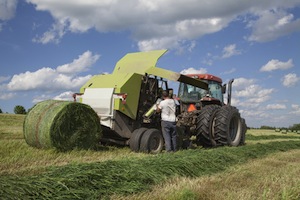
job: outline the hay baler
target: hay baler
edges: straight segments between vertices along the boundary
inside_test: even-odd
[[[155,105],[163,90],[167,90],[172,96],[173,90],[168,87],[168,80],[180,82],[179,95],[180,109],[178,125],[179,131],[189,135],[195,135],[197,139],[197,143],[206,146],[226,145],[227,144],[235,146],[240,144],[243,137],[243,123],[237,110],[229,105],[225,105],[223,101],[218,101],[210,95],[209,86],[210,82],[202,78],[196,78],[190,75],[184,75],[171,71],[156,67],[156,63],[161,56],[166,53],[166,50],[159,50],[155,51],[131,53],[126,55],[118,61],[112,74],[107,74],[95,75],[85,84],[81,88],[79,93],[74,94],[74,100],[79,99],[79,101],[92,107],[99,116],[103,132],[102,142],[110,142],[125,145],[129,145],[132,150],[137,152],[158,153],[163,149],[164,143],[160,128],[160,115],[155,113]],[[193,88],[195,93],[198,91],[204,92],[205,96],[200,94],[193,100],[188,98],[184,99],[184,94],[191,91],[184,91],[183,86]],[[186,108],[192,105],[197,109],[191,110]],[[204,122],[201,116],[205,116]],[[225,115],[230,115],[229,119]],[[220,124],[215,122],[220,120]],[[224,86],[222,90],[224,94]],[[216,130],[213,129],[217,125]]]

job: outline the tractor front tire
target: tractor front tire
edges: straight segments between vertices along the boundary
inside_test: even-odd
[[[197,145],[201,145],[204,147],[212,147],[216,146],[215,137],[215,133],[214,129],[215,121],[217,113],[220,108],[220,106],[218,105],[206,105],[201,111],[197,119],[196,136],[197,141]]]
[[[214,131],[215,129],[215,139],[218,147],[219,146],[227,145],[232,146],[237,146],[240,144],[242,136],[243,130],[242,126],[242,122],[239,111],[236,107],[228,106],[223,106],[218,112],[217,114],[215,126]]]
[[[140,149],[141,152],[150,153],[156,154],[161,152],[164,146],[164,141],[163,137],[161,133],[158,129],[148,129],[143,135],[141,140]]]
[[[139,152],[140,148],[140,145],[143,134],[149,129],[145,128],[139,128],[134,130],[130,139],[129,142],[130,149],[135,152]]]

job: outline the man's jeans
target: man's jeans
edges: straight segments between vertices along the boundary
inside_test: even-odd
[[[176,142],[177,138],[176,131],[176,122],[162,121],[161,122],[162,132],[165,142],[165,148],[167,152],[176,151],[177,147],[177,143]]]

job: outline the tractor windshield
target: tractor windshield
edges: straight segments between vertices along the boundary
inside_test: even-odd
[[[184,83],[180,83],[179,87],[178,96],[179,97],[181,101],[188,102],[198,102],[203,97],[207,94],[207,91],[203,89],[197,87]]]
[[[222,102],[223,102],[223,98],[222,87],[220,83],[213,81],[208,81],[209,90],[209,94],[214,98],[218,99]]]
[[[214,98],[218,99],[222,102],[223,102],[223,98],[222,87],[219,82],[213,81],[206,81],[209,85],[209,91],[207,91],[203,89],[184,83],[180,83],[179,87],[178,96],[179,97],[181,101],[188,102],[197,102],[199,101],[208,94]]]

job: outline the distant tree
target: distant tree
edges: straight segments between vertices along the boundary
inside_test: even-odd
[[[26,114],[26,111],[24,107],[20,105],[16,105],[18,106],[15,106],[14,111],[15,114]]]
[[[272,129],[270,130],[275,129],[275,127],[267,126],[264,125],[259,128],[261,129]]]
[[[0,107],[0,113],[3,113],[1,109]]]
[[[295,125],[288,127],[292,130],[300,130],[300,124],[294,124]]]

